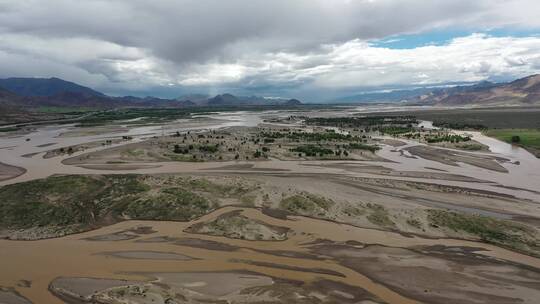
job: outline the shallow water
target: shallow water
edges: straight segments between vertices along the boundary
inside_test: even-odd
[[[41,126],[29,134],[18,136],[0,136],[0,162],[11,165],[26,168],[27,172],[17,178],[0,182],[0,185],[46,177],[53,174],[89,174],[106,172],[65,165],[60,162],[65,158],[147,139],[154,136],[171,134],[177,132],[198,131],[238,126],[256,126],[263,122],[265,118],[282,118],[291,115],[318,116],[336,116],[349,115],[377,109],[396,110],[402,107],[373,107],[363,108],[343,108],[342,111],[316,110],[307,112],[291,111],[271,111],[253,112],[245,111],[212,113],[195,116],[192,120],[182,119],[164,124],[141,126],[124,125],[99,128],[100,134],[75,134],[78,136],[66,136],[73,132],[96,131],[95,129],[78,128],[73,125],[54,126]],[[509,173],[496,172],[461,163],[456,167],[420,158],[412,158],[404,149],[418,144],[418,142],[403,140],[407,144],[398,148],[385,145],[376,154],[392,162],[363,162],[370,164],[379,165],[399,171],[408,171],[431,172],[435,169],[488,181],[488,183],[473,183],[415,178],[392,177],[396,179],[426,182],[492,191],[512,195],[517,197],[540,201],[540,160],[525,150],[485,136],[478,132],[466,132],[479,142],[488,146],[492,152],[469,152],[473,154],[488,154],[510,159],[510,162],[502,163]],[[225,163],[213,163],[191,164],[170,162],[154,164],[150,167],[128,171],[132,173],[154,173],[187,172],[215,168],[225,165]],[[133,140],[107,146],[92,148],[72,155],[43,159],[43,154],[49,150],[108,139],[120,138],[129,135]],[[328,168],[317,168],[302,166],[301,162],[282,162],[271,159],[265,167],[289,170],[294,167],[297,172],[331,173]],[[374,175],[347,172],[341,169],[332,173],[369,177]],[[106,173],[126,173],[126,170],[107,170]],[[432,128],[432,122],[422,121],[423,126]],[[23,157],[23,155],[36,154],[31,157]]]

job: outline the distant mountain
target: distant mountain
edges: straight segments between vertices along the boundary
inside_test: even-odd
[[[176,100],[182,102],[189,102],[193,104],[194,105],[206,105],[210,96],[205,94],[188,94],[190,95],[185,95],[177,98]]]
[[[408,90],[398,90],[386,92],[381,92],[367,93],[343,97],[332,101],[332,103],[356,103],[379,102],[405,102],[409,105],[432,105],[455,106],[471,105],[476,106],[515,106],[540,105],[540,75],[533,75],[507,83],[494,83],[486,81],[475,84],[469,85],[450,86],[442,88],[419,88]]]
[[[268,98],[257,96],[237,96],[230,94],[226,93],[226,94],[217,95],[207,100],[207,106],[237,106],[258,105],[262,106],[277,105],[301,105],[302,103],[298,100],[294,99],[274,98]]]
[[[16,105],[21,98],[12,92],[7,90],[0,87],[0,104],[5,105]]]
[[[212,97],[201,94],[188,95],[175,99],[166,99],[149,96],[144,98],[131,96],[115,97],[108,96],[102,93],[75,83],[56,78],[9,78],[0,80],[0,105],[28,108],[34,108],[46,106],[57,107],[115,108],[126,107],[179,107],[216,106],[291,105],[298,105],[302,103],[295,99],[266,98],[255,96],[237,96],[230,94],[223,94]]]
[[[223,94],[219,94],[213,97],[202,94],[196,94],[186,95],[175,99],[185,103],[190,102],[194,105],[199,106],[251,106],[258,105],[262,106],[283,105],[299,105],[303,104],[299,100],[295,99],[273,98],[268,98],[257,96],[238,96],[228,93]]]
[[[20,105],[24,102],[23,98],[7,90],[0,88],[0,125],[24,122],[42,119],[42,117],[38,114],[30,112]],[[46,117],[47,118],[55,119],[54,115]]]
[[[410,102],[420,104],[454,106],[464,105],[489,106],[517,106],[540,105],[540,75],[533,75],[507,83],[496,83],[484,82],[470,86],[463,86],[434,90],[428,93],[421,95],[409,100]]]
[[[0,79],[0,87],[8,90],[21,96],[30,97],[41,97],[52,96],[66,92],[73,93],[79,93],[84,94],[87,96],[105,96],[104,94],[84,86],[57,78],[8,78],[6,79]]]
[[[302,102],[300,100],[296,99],[290,99],[286,101],[283,104],[291,106],[296,105],[302,105]]]
[[[212,106],[238,105],[243,104],[244,104],[245,101],[241,98],[235,96],[231,94],[226,93],[226,94],[217,95],[214,97],[208,99],[207,104],[207,105]]]

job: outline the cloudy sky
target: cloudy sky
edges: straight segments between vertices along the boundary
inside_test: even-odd
[[[367,91],[482,81],[504,81],[540,72],[540,0],[253,0],[0,0],[0,77],[58,77],[80,83],[113,95],[154,95],[164,97],[174,97],[190,93],[230,93],[269,96],[297,97],[307,101],[320,101]]]

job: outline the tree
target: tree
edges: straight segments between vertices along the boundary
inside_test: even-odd
[[[512,135],[511,142],[514,143],[519,143],[520,141],[520,136],[516,135],[514,135],[513,137]]]

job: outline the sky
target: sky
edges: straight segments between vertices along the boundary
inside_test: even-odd
[[[306,102],[319,102],[364,92],[485,81],[507,81],[540,72],[540,0],[213,0],[0,0],[0,77],[57,77],[79,83],[112,95],[154,96],[172,98],[192,93],[217,94],[227,92],[241,95],[298,98]]]

